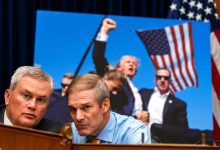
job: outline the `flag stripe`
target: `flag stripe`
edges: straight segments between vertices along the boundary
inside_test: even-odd
[[[212,84],[215,91],[217,95],[218,100],[220,100],[220,86],[219,82],[220,80],[220,76],[215,63],[212,57],[211,56],[212,70]]]
[[[214,128],[214,133],[213,134],[216,141],[215,143],[217,144],[215,145],[220,145],[220,142],[217,142],[219,139],[220,141],[220,136],[219,132],[220,134],[220,129],[218,124],[217,123],[215,119],[215,117],[213,117],[213,122],[214,126],[213,124]]]
[[[219,85],[220,77],[220,56],[220,29],[218,29],[211,33],[211,50],[212,58],[211,56],[212,72],[212,98],[213,102],[212,106],[213,112],[213,119],[214,133],[214,137],[216,140],[220,140],[220,103],[220,83]],[[220,143],[218,142],[215,143],[218,145],[220,145]]]
[[[185,76],[188,77],[187,84],[187,86],[194,85],[194,80],[193,80],[191,75],[187,66],[189,65],[187,58],[186,47],[185,45],[187,44],[187,36],[185,36],[184,31],[185,31],[183,27],[184,26],[180,26],[181,38],[183,42],[182,43],[183,55],[184,61],[182,63],[184,67],[183,69],[184,71]]]
[[[156,58],[154,55],[151,55],[151,59],[153,63],[153,64],[156,69],[160,67],[159,66]]]
[[[190,45],[189,43],[190,47],[190,52],[191,56],[189,60],[190,62],[190,60],[192,61],[188,64],[192,67],[189,68],[192,68],[192,72],[191,70],[193,77],[194,75],[194,79],[196,82],[195,86],[198,87],[198,76],[196,72],[196,70],[194,66],[195,66],[194,61],[194,52],[193,47],[194,47],[193,43],[192,32],[192,23],[190,23],[188,27],[189,35],[190,40],[189,41]]]
[[[165,28],[166,32],[168,36],[169,43],[171,48],[171,52],[170,52],[171,54],[169,55],[169,59],[171,66],[170,66],[172,74],[174,78],[174,81],[176,82],[173,83],[177,88],[178,91],[183,89],[177,76],[176,68],[178,69],[176,66],[175,68],[174,61],[177,62],[176,59],[175,52],[174,48],[175,50],[175,45],[174,40],[175,36],[174,34],[173,27],[169,27],[171,28]]]
[[[216,125],[217,123],[220,128],[220,108],[219,110],[220,106],[220,103],[218,95],[214,88],[215,87],[212,87],[213,91],[212,89],[212,95],[214,100],[213,103],[212,108],[213,106],[213,113],[216,121]]]
[[[181,40],[177,40],[177,37],[178,39],[180,34],[179,30],[179,26],[174,26],[176,27],[171,27],[171,31],[173,39],[174,45],[174,49],[175,53],[170,52],[172,53],[170,54],[175,54],[176,56],[173,55],[173,57],[176,57],[172,59],[175,59],[177,61],[175,69],[178,79],[179,83],[180,81],[181,87],[180,86],[181,90],[184,89],[186,84],[185,83],[185,79],[182,72],[182,68],[181,64],[180,55],[181,51],[179,47],[181,44],[180,45]]]
[[[213,118],[214,134],[214,139],[216,140],[220,140],[220,133],[219,135],[220,131],[220,108],[219,110],[220,106],[220,102],[218,97],[214,89],[212,89],[213,103]],[[216,142],[217,145],[220,145],[220,142]]]

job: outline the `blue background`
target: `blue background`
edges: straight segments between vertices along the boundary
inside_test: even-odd
[[[44,11],[37,11],[37,17],[36,34],[34,64],[40,66],[54,78],[55,88],[60,88],[60,85],[63,74],[70,72],[74,73],[83,55],[94,35],[104,15],[85,14]],[[155,71],[150,59],[143,44],[135,32],[135,30],[144,29],[154,29],[161,28],[172,25],[180,24],[187,21],[182,21],[166,19],[162,19],[134,17],[108,16],[110,18],[114,19],[117,23],[117,29],[110,32],[107,47],[106,56],[111,64],[116,65],[121,56],[127,54],[133,55],[137,57],[141,60],[141,64],[138,70],[138,72],[133,81],[134,83],[139,89],[143,87],[151,88],[155,87],[154,78]],[[176,96],[183,100],[187,103],[187,108],[189,125],[191,128],[208,129],[212,129],[211,86],[210,44],[210,28],[209,23],[193,22],[193,34],[195,58],[195,64],[199,79],[199,88],[191,87],[186,89],[186,90],[176,93]],[[79,73],[80,74],[87,73],[92,70],[94,70],[94,66],[91,54],[93,49],[91,49]]]

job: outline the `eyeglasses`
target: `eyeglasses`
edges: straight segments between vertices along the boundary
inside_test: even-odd
[[[67,84],[61,83],[62,88],[70,87],[69,86],[69,84]]]
[[[159,80],[161,80],[163,78],[168,81],[169,79],[170,81],[170,76],[166,76],[156,75],[156,79]]]

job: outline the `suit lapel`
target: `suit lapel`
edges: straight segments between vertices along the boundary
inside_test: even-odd
[[[5,109],[5,105],[1,105],[3,106],[0,106],[0,122],[3,123],[4,121],[4,115]]]
[[[143,110],[148,111],[148,105],[151,97],[154,91],[155,90],[149,90],[146,94],[145,96],[147,96],[143,99],[145,99],[145,104],[143,101]]]
[[[166,100],[163,112],[163,121],[168,111],[172,105],[173,103],[173,101],[170,95],[169,95]]]
[[[135,98],[134,97],[133,93],[129,84],[127,80],[127,78],[124,82],[124,87],[123,88],[124,90],[127,95],[128,101],[128,105],[130,106],[128,106],[131,112],[132,110],[133,112]]]

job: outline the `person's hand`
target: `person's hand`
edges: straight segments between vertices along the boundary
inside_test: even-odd
[[[107,35],[110,30],[115,29],[117,25],[115,21],[109,18],[105,18],[103,21],[102,25],[101,30],[102,33]]]
[[[138,111],[136,114],[138,120],[140,120],[146,124],[146,126],[149,122],[149,112],[147,111]]]

